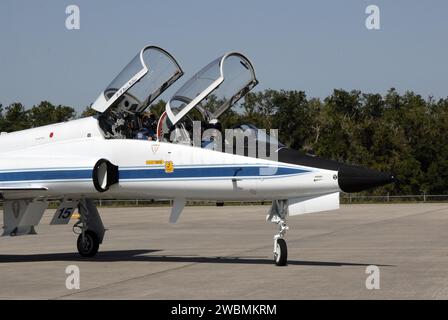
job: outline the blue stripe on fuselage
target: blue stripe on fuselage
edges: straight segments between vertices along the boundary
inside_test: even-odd
[[[234,177],[238,178],[247,177],[263,177],[280,176],[298,174],[309,172],[309,170],[299,168],[283,167],[253,166],[233,166],[211,167],[175,167],[173,173],[166,173],[164,167],[160,168],[140,168],[136,169],[128,168],[119,170],[119,180],[153,179],[206,178],[230,178]],[[92,179],[92,169],[74,170],[66,169],[68,170],[52,170],[32,171],[0,172],[0,182],[25,181],[67,180],[71,180]]]
[[[162,169],[155,169],[149,170],[145,169],[133,170],[120,170],[120,180],[139,179],[187,178],[211,178],[220,177],[218,178],[227,177],[247,177],[270,176],[278,176],[296,174],[308,172],[307,170],[291,168],[278,167],[278,168],[254,166],[244,167],[246,166],[234,166],[232,167],[207,167],[185,168],[176,168],[175,166],[173,173],[166,173],[164,168]]]
[[[19,181],[29,181],[52,180],[69,180],[88,179],[92,179],[92,170],[53,170],[55,171],[47,170],[40,171],[13,172],[0,172],[0,182]]]

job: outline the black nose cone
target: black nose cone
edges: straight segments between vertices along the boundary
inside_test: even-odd
[[[339,180],[338,180],[340,189],[343,191],[348,193],[357,192],[384,185],[391,183],[396,182],[395,177],[389,173],[384,173],[374,170],[357,166],[345,164],[335,161],[309,155],[287,148],[281,148],[278,152],[279,161],[282,162],[329,170],[338,171]]]
[[[339,168],[339,185],[342,191],[349,193],[358,192],[372,188],[382,186],[396,181],[395,176],[389,173],[385,173],[370,169],[356,166],[344,165]]]

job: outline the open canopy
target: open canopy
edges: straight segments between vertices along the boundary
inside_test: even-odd
[[[246,57],[239,53],[235,52],[231,52],[213,61],[201,70],[181,87],[174,95],[166,105],[166,112],[171,123],[175,124],[194,108],[200,112],[206,121],[216,119],[224,112],[233,105],[255,86],[258,84],[252,64]]]
[[[135,57],[119,74],[103,92],[99,96],[92,106],[93,109],[99,112],[103,112],[109,109],[134,113],[142,112],[146,108],[164,91],[183,75],[183,72],[176,60],[167,52],[159,47],[151,46],[146,46]]]

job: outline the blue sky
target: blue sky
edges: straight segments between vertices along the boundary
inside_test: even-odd
[[[154,44],[163,47],[175,56],[186,73],[175,85],[176,89],[206,63],[226,52],[235,50],[246,54],[254,63],[260,84],[255,90],[263,90],[267,88],[304,90],[309,97],[326,97],[335,88],[385,93],[391,86],[401,91],[412,90],[425,96],[448,97],[448,2],[443,0],[418,1],[408,0],[381,1],[375,0],[244,1],[238,0],[214,1],[209,0],[169,1],[131,0],[126,1],[106,0],[89,1],[85,0],[1,0],[0,5],[0,103],[22,102],[28,107],[45,100],[74,107],[79,111],[91,103],[129,60],[146,44]],[[65,26],[65,8],[72,4],[78,5],[81,12],[81,30],[68,31]],[[365,26],[365,8],[371,4],[379,6],[381,13],[381,30],[370,31]]]

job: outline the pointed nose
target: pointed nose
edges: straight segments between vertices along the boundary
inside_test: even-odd
[[[340,189],[345,192],[350,193],[354,192],[358,192],[372,188],[382,186],[397,181],[393,174],[385,173],[370,169],[357,166],[344,165],[339,168],[338,179]]]

